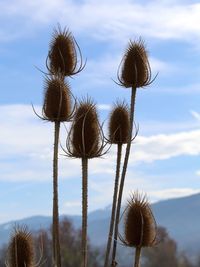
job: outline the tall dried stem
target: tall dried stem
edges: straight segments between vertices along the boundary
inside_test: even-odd
[[[111,215],[109,232],[108,236],[106,252],[104,267],[107,267],[109,262],[110,251],[112,242],[114,227],[114,223],[116,211],[117,198],[118,192],[119,183],[120,169],[121,160],[122,148],[122,144],[118,144],[117,147],[117,161],[116,170],[115,181],[113,198],[112,209]]]
[[[87,219],[88,201],[88,159],[86,158],[82,158],[82,260],[81,265],[82,267],[86,267],[87,265]]]
[[[127,169],[130,152],[132,135],[134,118],[135,101],[136,95],[136,87],[132,87],[131,96],[130,118],[130,127],[128,143],[127,143],[124,161],[121,177],[120,185],[119,190],[118,198],[117,203],[117,207],[115,221],[114,239],[113,242],[112,261],[112,266],[115,266],[116,262],[115,262],[117,246],[118,231],[118,227],[119,223],[121,206],[122,198],[123,191],[125,178]]]
[[[53,252],[53,263],[55,267],[61,267],[60,245],[59,234],[59,222],[58,203],[58,145],[59,139],[60,123],[59,121],[55,121],[54,141],[54,147],[53,166],[53,227],[52,232]]]
[[[135,256],[134,267],[140,267],[140,261],[141,251],[141,247],[136,247],[135,255],[134,258]]]

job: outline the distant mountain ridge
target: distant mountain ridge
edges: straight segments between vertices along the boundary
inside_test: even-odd
[[[171,237],[176,240],[180,249],[185,250],[191,254],[200,253],[200,194],[196,194],[190,196],[166,200],[158,202],[152,205],[153,212],[158,225],[166,227]],[[98,246],[103,246],[106,242],[111,209],[106,208],[105,209],[97,210],[89,213],[88,220],[88,232],[92,244]],[[0,225],[0,245],[7,242],[14,224],[24,224],[28,226],[30,230],[35,231],[44,228],[46,229],[50,227],[51,223],[51,217],[45,216],[34,216],[32,217],[26,218],[15,222],[13,221],[6,223]],[[67,216],[73,223],[76,228],[81,228],[81,216]],[[123,233],[122,225],[119,233]],[[61,219],[66,216],[62,214]]]

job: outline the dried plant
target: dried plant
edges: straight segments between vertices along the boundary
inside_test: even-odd
[[[8,251],[8,257],[7,266],[10,267],[31,267],[35,266],[34,263],[34,257],[33,242],[32,237],[30,233],[27,229],[26,227],[15,227],[12,235],[10,241]]]
[[[68,85],[61,76],[51,76],[50,78],[46,78],[45,83],[45,89],[43,109],[43,115],[42,119],[54,122],[55,125],[54,130],[54,144],[53,167],[53,225],[52,230],[53,260],[55,267],[61,267],[60,243],[59,238],[59,222],[58,199],[58,148],[60,128],[60,123],[64,121],[70,121],[73,115],[73,111],[71,111],[72,104],[71,103],[71,95],[70,90]]]
[[[115,180],[113,198],[111,215],[110,224],[107,243],[105,260],[104,267],[107,267],[109,262],[109,258],[112,240],[114,227],[114,223],[116,211],[117,198],[118,194],[118,190],[120,171],[121,161],[122,149],[122,145],[127,143],[129,134],[130,124],[129,111],[127,105],[123,102],[121,103],[119,102],[115,104],[115,105],[111,112],[109,122],[109,142],[112,144],[117,144],[117,159],[115,176]]]
[[[105,146],[104,138],[102,132],[102,130],[99,124],[95,105],[89,98],[80,102],[75,114],[74,119],[70,132],[68,136],[66,145],[67,149],[66,154],[71,157],[77,158],[81,158],[82,162],[82,267],[87,267],[87,218],[88,196],[88,159],[99,157],[103,154],[103,150]]]
[[[74,116],[74,119],[66,143],[67,151],[65,151],[68,156],[76,158],[84,158],[89,159],[99,157],[103,154],[103,150],[106,144],[104,138],[103,132],[98,120],[98,116],[96,110],[96,106],[92,101],[88,98],[85,100],[80,101]]]
[[[135,247],[136,249],[134,267],[139,267],[139,263],[141,251],[141,247],[153,247],[156,243],[157,229],[155,220],[149,204],[145,196],[142,195],[137,192],[135,192],[129,201],[125,211],[124,233],[124,237],[120,236],[120,240],[124,243],[123,244],[129,247]]]
[[[50,77],[52,78],[47,78],[45,81],[45,89],[43,109],[43,118],[50,121],[54,122],[58,121],[60,122],[64,121],[68,121],[72,118],[73,112],[71,112],[72,103],[71,102],[71,94],[69,86],[65,81],[57,77]]]
[[[66,29],[62,30],[60,26],[57,27],[59,28],[54,30],[53,37],[50,44],[50,49],[49,54],[47,60],[47,67],[50,73],[54,75],[58,75],[59,74],[63,76],[63,77],[67,76],[71,76],[76,74],[78,73],[84,68],[85,64],[83,64],[81,51],[75,39],[70,32]],[[80,63],[78,63],[78,56],[80,59]]]
[[[76,41],[70,32],[65,29],[63,31],[59,25],[58,29],[54,30],[53,36],[50,45],[50,50],[47,58],[46,65],[49,72],[45,81],[45,92],[42,116],[40,116],[34,111],[41,119],[50,121],[55,123],[54,138],[53,172],[53,222],[52,231],[53,261],[54,266],[61,267],[61,263],[59,229],[58,193],[58,148],[60,128],[60,123],[64,121],[69,121],[72,119],[76,105],[76,101],[72,110],[71,96],[72,97],[69,86],[65,81],[65,76],[71,76],[76,74],[82,70],[84,66],[82,62],[82,57],[80,49]],[[80,59],[80,63],[78,63],[78,55]]]
[[[52,233],[53,239],[52,243],[53,247],[53,262],[56,267],[61,267],[60,243],[59,238],[59,222],[58,199],[58,148],[60,128],[60,123],[64,121],[69,121],[72,119],[75,108],[75,104],[72,110],[72,100],[71,102],[72,95],[70,91],[69,85],[65,82],[62,75],[58,74],[59,75],[51,75],[47,78],[45,80],[44,100],[42,112],[42,116],[38,115],[33,106],[33,109],[36,115],[43,120],[54,122],[54,141],[53,164],[53,222]]]
[[[49,72],[45,81],[45,89],[43,109],[41,118],[55,123],[54,140],[53,171],[53,223],[52,227],[53,261],[54,267],[61,267],[59,228],[58,193],[58,148],[60,128],[60,123],[66,121],[72,121],[72,125],[67,137],[65,154],[69,157],[81,159],[82,171],[82,267],[87,267],[87,224],[88,202],[88,160],[94,158],[100,157],[108,151],[104,149],[108,143],[117,145],[117,151],[116,168],[113,201],[105,262],[104,267],[108,267],[109,258],[112,240],[113,240],[112,256],[112,267],[117,264],[115,260],[117,247],[118,228],[123,190],[128,163],[132,140],[136,137],[137,133],[133,136],[133,130],[135,106],[136,92],[137,88],[144,87],[152,83],[151,71],[146,50],[142,40],[130,42],[120,64],[118,71],[118,84],[123,87],[127,88],[131,88],[131,96],[130,107],[123,102],[118,102],[114,107],[110,114],[108,139],[105,138],[99,122],[95,104],[88,98],[79,102],[77,107],[76,102],[73,106],[71,100],[73,96],[70,91],[69,84],[64,80],[78,73],[84,68],[81,51],[75,39],[69,31],[58,26],[58,29],[54,30],[46,63],[47,68]],[[139,267],[139,262],[141,247],[154,245],[155,239],[155,221],[148,203],[145,198],[135,192],[126,209],[125,232],[125,238],[119,237],[125,245],[135,247],[136,249],[135,267]],[[122,170],[120,175],[122,151],[122,146],[126,143],[126,148]],[[24,267],[20,265],[8,265],[11,267]],[[27,262],[26,267],[33,265]]]
[[[117,102],[111,112],[109,122],[109,141],[110,143],[120,145],[125,144],[129,141],[128,140],[130,125],[129,111],[128,106],[124,103],[126,102],[119,103],[121,102]]]
[[[118,75],[118,79],[120,83],[121,86],[128,88],[135,88],[144,87],[152,83],[151,74],[151,70],[148,59],[147,53],[143,42],[140,38],[139,41],[130,41],[130,42],[121,62],[119,69]]]
[[[117,245],[118,229],[122,197],[124,184],[128,163],[129,156],[130,152],[132,135],[134,119],[135,104],[136,92],[137,88],[141,87],[145,87],[151,83],[151,69],[149,63],[147,53],[144,44],[141,39],[137,42],[130,41],[129,45],[121,62],[118,74],[118,79],[121,86],[126,87],[132,87],[131,94],[130,117],[130,125],[129,132],[128,141],[125,154],[120,183],[117,204],[117,208],[115,220],[115,225],[113,246],[112,257],[112,263],[113,267],[116,263],[115,261]]]

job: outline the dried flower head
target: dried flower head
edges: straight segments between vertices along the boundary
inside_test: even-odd
[[[111,112],[110,116],[109,125],[109,141],[110,143],[119,144],[124,144],[128,142],[129,133],[130,129],[130,124],[129,111],[127,105],[126,105],[123,103],[116,103],[116,104]]]
[[[68,121],[71,117],[71,95],[69,87],[70,86],[66,83],[65,83],[63,79],[56,77],[52,77],[54,78],[47,78],[45,81],[45,93],[43,109],[43,113],[44,119],[46,119],[54,122],[57,121]]]
[[[67,145],[68,155],[73,157],[80,158],[90,158],[99,157],[101,154],[104,146],[103,141],[102,130],[100,126],[98,121],[98,117],[95,104],[89,99],[85,101],[80,101],[79,105],[76,111],[74,116],[74,120],[67,140]]]
[[[11,267],[30,267],[34,266],[34,257],[33,244],[32,237],[30,233],[27,229],[26,227],[15,227],[14,231],[9,244],[8,253],[8,266]]]
[[[124,240],[122,237],[121,239],[124,244],[131,247],[144,247],[153,246],[156,242],[156,223],[149,204],[145,196],[140,195],[137,191],[136,193],[134,193],[131,199],[128,203],[127,208],[125,214],[125,224],[124,222],[125,227]]]
[[[80,49],[76,41],[70,32],[65,29],[63,31],[59,25],[57,30],[56,28],[54,31],[52,40],[50,44],[50,49],[48,57],[47,66],[47,67],[51,74],[60,74],[64,76],[71,76],[81,71],[84,67],[82,63],[82,57]],[[80,56],[80,65],[78,68],[78,52]]]
[[[121,85],[128,88],[129,87],[136,87],[134,88],[143,87],[148,85],[152,82],[151,79],[151,69],[149,63],[147,54],[143,41],[140,39],[138,42],[134,41],[130,41],[129,45],[127,49],[120,65],[120,70],[121,68],[120,75],[118,72],[118,77],[120,84]]]

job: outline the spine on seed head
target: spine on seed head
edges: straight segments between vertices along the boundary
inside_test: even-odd
[[[125,245],[132,247],[148,247],[153,246],[156,242],[156,223],[149,204],[145,196],[140,195],[138,192],[136,192],[129,201],[126,209],[124,227],[125,228],[124,235],[124,239],[122,239]]]
[[[67,143],[67,149],[69,152],[68,154],[73,157],[80,158],[92,158],[101,156],[103,145],[103,139],[101,133],[101,128],[99,124],[98,117],[95,104],[89,99],[80,102],[75,113],[73,122],[72,127],[68,136]]]
[[[83,69],[82,61],[82,57],[80,49],[77,43],[71,33],[68,30],[64,29],[63,31],[59,25],[58,29],[55,29],[53,35],[50,45],[50,49],[47,62],[47,67],[50,72],[50,73],[55,75],[59,74],[65,77],[66,76],[71,76],[79,72]],[[78,52],[80,55],[80,64],[78,67]]]
[[[111,112],[109,122],[109,142],[115,144],[126,144],[128,141],[129,134],[130,128],[130,119],[128,107],[123,103],[117,103]]]
[[[14,230],[13,234],[10,241],[8,251],[8,266],[11,267],[33,267],[34,265],[34,259],[33,242],[32,237],[30,233],[27,229],[26,227],[16,227]]]
[[[144,44],[142,40],[137,41],[139,42],[133,41],[135,42],[131,41],[130,42],[123,58],[121,64],[120,70],[120,74],[118,74],[118,78],[121,85],[128,88],[129,87],[139,88],[140,87],[144,87],[150,84],[151,82],[151,69],[149,63],[147,53]]]
[[[52,78],[47,78],[45,82],[45,90],[44,99],[43,112],[44,118],[48,119],[47,120],[55,122],[56,121],[67,121],[70,119],[71,113],[71,95],[69,86],[64,80],[59,78],[60,77],[50,77]]]

